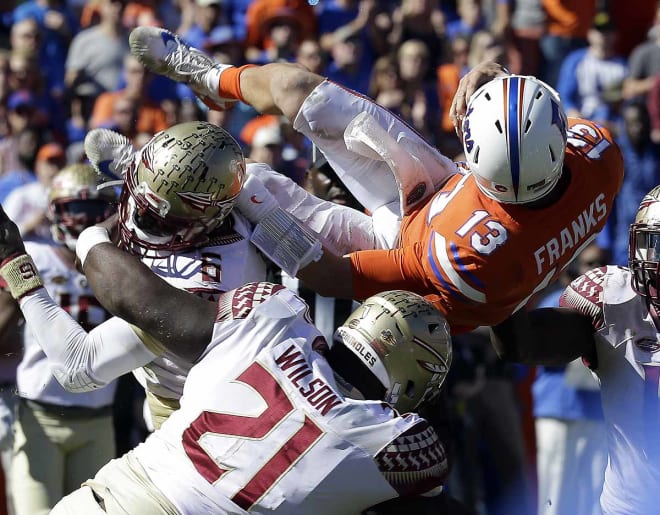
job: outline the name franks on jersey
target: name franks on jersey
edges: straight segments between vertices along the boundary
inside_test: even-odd
[[[322,415],[326,415],[330,409],[342,403],[342,401],[326,383],[322,379],[318,378],[313,379],[306,384],[299,384],[302,380],[313,373],[302,353],[293,345],[292,345],[274,360],[275,362],[282,371],[287,372],[287,377],[303,396],[312,407]]]
[[[544,270],[544,265],[551,268],[563,256],[569,252],[574,253],[586,240],[599,222],[605,218],[607,214],[607,206],[605,202],[605,194],[600,193],[578,217],[565,227],[561,229],[560,234],[549,240],[535,251],[534,255],[537,267],[537,274],[542,274]]]

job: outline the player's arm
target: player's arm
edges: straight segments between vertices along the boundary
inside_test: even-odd
[[[425,419],[420,419],[416,424],[393,440],[375,456],[375,460],[381,472],[400,497],[411,497],[419,495],[436,495],[440,492],[449,472],[449,463],[445,446],[432,426]],[[413,447],[409,446],[412,440],[418,443]],[[409,414],[403,417],[414,416]]]
[[[415,248],[403,247],[389,250],[381,249],[358,251],[342,257],[335,256],[325,251],[320,260],[309,264],[300,270],[297,275],[309,288],[324,296],[351,299],[364,299],[385,290],[400,289],[413,291],[423,295],[430,292],[430,283],[426,281],[424,272],[416,259],[407,259],[408,254],[416,252]]]
[[[607,266],[589,272],[577,278],[565,289],[560,298],[559,308],[541,308],[528,311],[523,308],[500,324],[491,328],[491,340],[500,357],[506,360],[528,364],[551,365],[565,364],[579,357],[583,357],[594,366],[597,364],[595,352],[595,332],[604,326],[602,299],[603,286],[607,270]]]
[[[20,329],[20,323],[22,316],[19,306],[8,291],[0,290],[0,352],[5,355],[15,354],[20,352],[22,345],[22,333]]]
[[[551,366],[565,364],[581,356],[589,356],[594,350],[594,330],[590,318],[570,308],[540,308],[529,311],[523,308],[501,323],[491,328],[491,341],[500,358],[508,361],[532,365],[544,365]]]
[[[166,349],[190,361],[196,361],[211,340],[217,311],[217,303],[200,298],[183,290],[177,289],[158,277],[145,265],[136,258],[119,249],[110,242],[106,230],[96,226],[87,229],[78,237],[77,253],[83,265],[83,269],[98,300],[108,311],[140,329],[156,340]]]
[[[77,392],[91,391],[104,386],[122,375],[147,364],[162,352],[153,345],[147,346],[131,327],[124,321],[115,317],[101,324],[88,333],[73,318],[52,299],[44,288],[40,288],[23,296],[19,300],[20,306],[27,323],[37,342],[47,356],[53,375],[66,391]]]

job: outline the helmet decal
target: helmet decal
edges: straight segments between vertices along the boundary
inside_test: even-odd
[[[206,192],[199,192],[189,191],[187,192],[178,192],[177,195],[183,202],[198,210],[203,211],[210,207],[215,207],[224,205],[229,199],[221,200],[214,199],[212,193]]]
[[[519,185],[520,181],[520,126],[522,118],[522,112],[525,80],[518,77],[512,77],[508,80],[503,80],[502,83],[504,91],[503,96],[505,103],[504,109],[505,133],[507,140],[507,149],[509,156],[511,171],[511,177],[513,185],[513,191],[515,198],[518,198]]]

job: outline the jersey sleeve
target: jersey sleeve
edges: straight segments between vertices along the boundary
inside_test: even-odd
[[[449,466],[446,449],[433,428],[426,420],[421,419],[418,423],[397,437],[376,455],[375,459],[381,472],[401,497],[413,496],[428,493],[442,486],[448,474]]]
[[[595,330],[599,330],[604,327],[603,300],[604,283],[607,267],[601,267],[590,271],[572,281],[566,288],[562,294],[559,303],[560,307],[571,308],[586,316],[590,319]]]
[[[421,245],[417,245],[389,250],[367,250],[355,252],[349,255],[351,262],[353,289],[356,299],[364,299],[385,290],[400,289],[414,291],[422,295],[432,292],[430,281],[426,277],[420,258],[414,259],[408,259],[406,254],[411,252],[417,254],[421,253]]]

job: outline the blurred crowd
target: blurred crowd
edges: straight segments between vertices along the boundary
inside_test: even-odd
[[[567,280],[604,263],[627,265],[628,229],[643,195],[660,182],[660,3],[651,0],[320,0],[28,0],[3,0],[0,4],[0,202],[27,240],[50,239],[45,196],[54,174],[65,165],[86,161],[82,143],[89,128],[106,127],[124,134],[138,149],[157,132],[179,122],[203,119],[226,128],[244,147],[246,156],[270,165],[320,196],[343,203],[352,202],[333,173],[318,162],[309,142],[278,116],[260,116],[252,108],[240,103],[227,112],[209,111],[187,87],[150,74],[128,51],[128,33],[138,25],[162,26],[179,34],[191,45],[204,50],[222,63],[240,64],[292,61],[372,98],[401,117],[449,157],[460,161],[463,149],[449,118],[450,103],[461,78],[480,61],[495,59],[514,73],[535,75],[558,90],[568,115],[592,119],[611,128],[623,153],[626,176],[608,225],[573,270],[566,270]],[[455,338],[455,362],[447,389],[456,435],[457,459],[449,489],[482,515],[526,515],[538,513],[568,513],[543,501],[575,482],[555,461],[576,452],[564,435],[563,446],[542,441],[539,422],[551,420],[564,425],[589,421],[602,425],[602,413],[589,407],[598,404],[598,387],[575,376],[574,368],[533,370],[499,363],[484,331]],[[119,384],[114,405],[119,454],[141,441],[147,431],[141,416],[140,389],[128,377]],[[351,307],[317,298],[310,301],[316,317],[330,327]],[[2,348],[0,383],[12,386],[20,352]],[[598,513],[599,468],[587,489],[584,513]],[[593,449],[582,450],[591,465],[604,450],[596,444],[598,428],[589,427]],[[556,288],[534,301],[544,306],[557,301]]]

